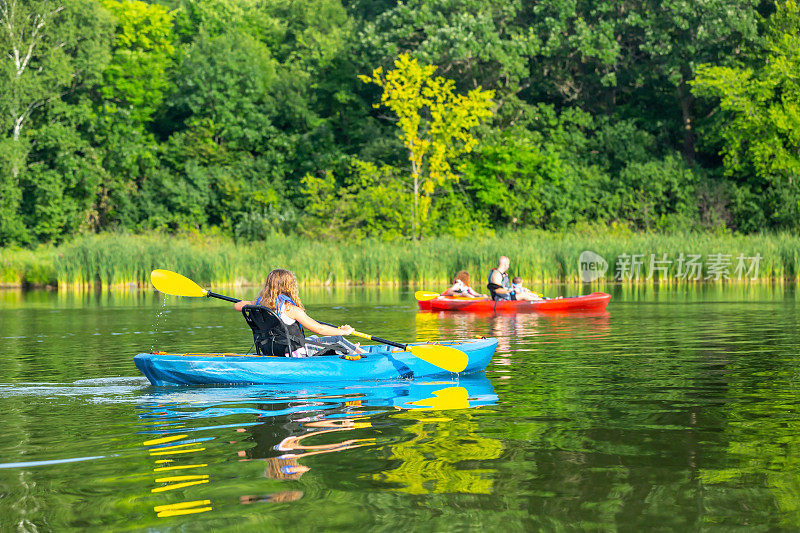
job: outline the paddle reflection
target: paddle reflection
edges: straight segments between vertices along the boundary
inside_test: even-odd
[[[151,461],[154,485],[151,490],[153,509],[158,518],[213,511],[215,506],[214,472],[234,459],[238,463],[262,462],[263,493],[252,492],[237,495],[240,504],[289,502],[303,498],[303,485],[286,485],[300,482],[312,469],[324,477],[324,461],[307,459],[333,453],[365,453],[391,458],[389,470],[368,473],[370,477],[385,481],[389,489],[415,493],[451,491],[483,493],[491,488],[483,470],[462,470],[456,467],[460,461],[497,458],[502,448],[498,440],[476,436],[470,409],[494,405],[498,399],[489,380],[482,374],[454,381],[400,382],[312,386],[265,385],[227,388],[151,389],[140,407],[144,448]],[[432,478],[426,463],[440,472]]]
[[[389,484],[392,490],[413,494],[452,493],[489,494],[493,490],[492,469],[483,469],[466,466],[471,461],[484,461],[496,459],[502,454],[503,446],[500,440],[479,435],[474,413],[468,407],[478,408],[496,403],[487,399],[496,398],[490,384],[487,380],[481,383],[471,383],[472,387],[454,386],[434,391],[429,399],[406,402],[406,406],[415,405],[390,416],[394,419],[411,422],[402,429],[409,437],[390,447],[390,459],[401,462],[397,467],[373,475],[373,479]]]

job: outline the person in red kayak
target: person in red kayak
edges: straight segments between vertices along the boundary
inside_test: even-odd
[[[507,272],[509,268],[510,264],[509,258],[505,256],[501,256],[498,262],[498,266],[490,271],[488,278],[487,288],[489,289],[492,299],[496,301],[505,300],[514,300],[515,296]]]
[[[452,286],[442,293],[443,296],[477,297],[486,297],[486,295],[478,293],[471,288],[469,273],[463,270],[458,272],[452,282]]]
[[[521,277],[515,277],[511,280],[512,282],[512,288],[516,300],[520,300],[535,301],[543,300],[544,298],[537,294],[531,291],[527,288],[523,286],[523,281]]]

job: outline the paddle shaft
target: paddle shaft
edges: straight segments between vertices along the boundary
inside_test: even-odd
[[[395,342],[385,339],[377,337],[357,331],[353,331],[352,335],[377,342],[383,344],[385,344],[405,350],[408,348],[408,344],[403,344]]]
[[[234,303],[238,303],[242,300],[231,297],[219,294],[209,291],[207,291],[206,296],[207,297],[211,297],[216,298]]]

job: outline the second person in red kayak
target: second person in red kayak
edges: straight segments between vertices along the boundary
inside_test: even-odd
[[[477,293],[470,286],[470,280],[469,273],[463,270],[458,272],[453,280],[451,287],[442,293],[443,296],[479,297],[486,297],[486,295]]]

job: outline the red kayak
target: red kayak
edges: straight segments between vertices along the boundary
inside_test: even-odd
[[[535,301],[511,300],[495,301],[485,298],[451,297],[440,296],[431,300],[423,301],[418,301],[419,309],[424,310],[440,311],[444,310],[472,312],[539,312],[557,311],[566,312],[573,311],[602,310],[606,308],[611,298],[611,294],[596,292],[588,295]]]

